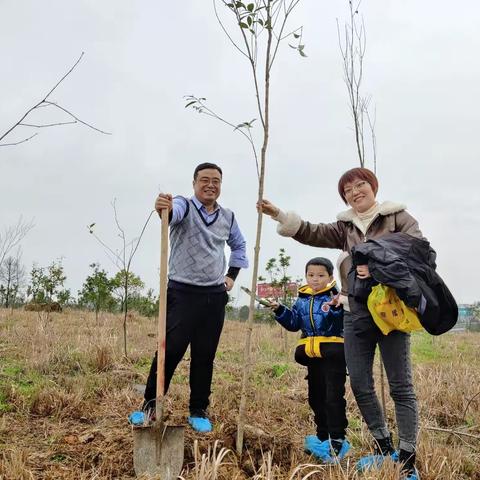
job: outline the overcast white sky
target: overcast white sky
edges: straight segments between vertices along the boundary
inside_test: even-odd
[[[138,234],[160,189],[176,194],[190,195],[192,170],[199,162],[214,161],[225,169],[221,204],[233,209],[248,242],[249,255],[252,259],[256,217],[256,172],[248,146],[238,134],[209,118],[184,109],[183,95],[192,94],[207,97],[209,105],[236,124],[257,116],[248,66],[226,39],[216,21],[210,1],[172,2],[109,0],[60,1],[2,0],[0,4],[1,97],[0,132],[4,132],[35,102],[41,99],[84,50],[85,58],[52,98],[84,119],[114,134],[108,137],[76,125],[46,130],[26,144],[1,148],[0,227],[15,223],[19,215],[34,219],[35,227],[23,242],[24,262],[29,270],[34,260],[42,266],[62,257],[72,294],[77,292],[94,261],[113,271],[102,249],[87,232],[86,225],[96,221],[98,234],[112,245],[118,245],[110,202],[116,197],[120,219],[130,237]],[[426,0],[384,1],[364,0],[362,7],[368,39],[365,67],[365,92],[372,95],[377,112],[379,199],[405,202],[438,253],[438,270],[460,303],[480,300],[478,239],[480,235],[479,199],[480,121],[479,96],[480,4],[473,0],[459,2]],[[293,209],[310,221],[332,221],[344,207],[335,189],[340,175],[357,164],[335,23],[347,17],[347,1],[302,1],[292,21],[292,27],[303,25],[307,59],[285,45],[273,70],[271,135],[265,196],[285,209]],[[283,246],[292,257],[292,277],[302,276],[305,261],[320,254],[335,260],[338,252],[307,247],[276,235],[274,222],[265,219],[261,265]],[[132,269],[150,286],[156,287],[159,244],[159,221],[150,224]],[[237,285],[250,283],[250,272],[242,272],[233,295],[238,296]],[[27,131],[19,130],[7,140],[21,139]],[[34,120],[52,119],[35,115]]]

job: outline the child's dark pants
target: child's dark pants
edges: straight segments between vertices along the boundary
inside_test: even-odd
[[[329,439],[344,439],[348,423],[346,412],[345,387],[346,377],[346,367],[343,344],[337,343],[325,344],[321,345],[322,358],[310,358],[306,361],[308,372],[307,378],[308,382],[308,394],[309,404],[313,411],[316,425],[318,438],[323,441]]]

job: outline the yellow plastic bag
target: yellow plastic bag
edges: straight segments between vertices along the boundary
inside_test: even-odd
[[[423,328],[419,321],[417,312],[412,308],[406,306],[404,302],[400,300],[396,293],[395,289],[381,284],[373,287],[367,302],[368,308],[376,324],[384,335],[388,335],[391,331],[396,330],[404,332],[410,332],[420,330]]]

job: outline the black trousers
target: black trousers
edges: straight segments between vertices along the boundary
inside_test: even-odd
[[[307,366],[308,394],[309,404],[314,413],[314,418],[317,429],[317,435],[320,440],[335,439],[344,439],[348,422],[346,415],[345,385],[346,379],[346,367],[343,344],[321,344],[322,358],[310,358]]]
[[[175,370],[185,353],[189,345],[191,349],[190,376],[190,410],[204,410],[208,407],[213,371],[213,364],[220,336],[223,328],[225,313],[225,306],[228,300],[227,292],[218,292],[212,293],[183,291],[178,289],[168,288],[167,297],[166,342],[165,371],[165,393],[166,393]],[[148,402],[156,398],[157,363],[157,352],[152,363],[144,395],[145,401]]]

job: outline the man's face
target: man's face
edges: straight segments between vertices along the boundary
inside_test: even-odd
[[[193,182],[194,194],[201,203],[206,204],[214,204],[221,192],[221,188],[222,176],[218,170],[211,168],[207,168],[197,172],[197,177]]]

